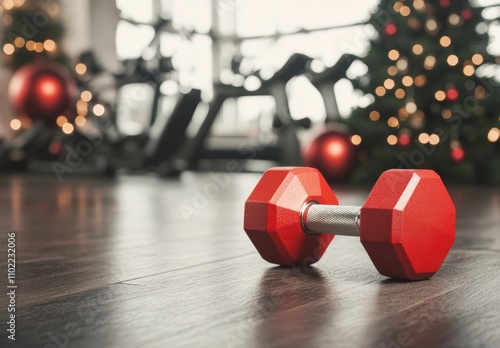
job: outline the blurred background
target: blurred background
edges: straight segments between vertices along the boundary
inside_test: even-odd
[[[371,183],[388,168],[433,168],[449,181],[500,185],[500,0],[413,0],[356,0],[343,3],[325,0],[115,0],[4,0],[0,1],[2,61],[0,72],[0,170],[52,174],[60,180],[69,175],[155,174],[173,178],[188,170],[213,171],[262,171],[274,165],[304,165],[318,167],[331,182]]]

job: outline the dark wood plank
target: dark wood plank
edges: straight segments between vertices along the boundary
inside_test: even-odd
[[[458,251],[451,254],[442,271],[429,281],[414,283],[390,281],[378,276],[364,260],[349,255],[351,241],[342,242],[344,248],[335,255],[331,254],[323,261],[334,263],[338,257],[337,267],[318,266],[305,271],[298,269],[269,268],[254,256],[204,265],[120,284],[116,284],[69,296],[32,307],[23,314],[26,326],[19,330],[28,337],[36,336],[39,344],[48,343],[53,335],[62,336],[66,325],[74,323],[81,329],[80,334],[70,340],[78,346],[99,346],[108,340],[117,346],[210,346],[276,346],[280,347],[327,346],[370,346],[374,343],[406,342],[411,339],[417,342],[443,341],[444,346],[460,346],[464,335],[482,347],[500,338],[497,326],[499,318],[498,277],[485,278],[479,269],[494,273],[500,265],[500,257],[496,254]],[[481,333],[489,335],[474,337],[478,329],[475,324],[480,319]],[[454,332],[460,327],[460,335]]]
[[[16,230],[18,237],[18,346],[65,347],[419,347],[462,347],[497,346],[500,341],[500,296],[498,292],[500,279],[500,188],[451,187],[450,192],[457,206],[458,218],[457,241],[441,270],[431,280],[413,283],[393,281],[378,275],[358,241],[348,237],[337,237],[321,261],[310,269],[290,269],[274,267],[261,260],[242,229],[242,209],[244,201],[258,179],[258,175],[232,174],[227,185],[206,201],[187,222],[179,210],[183,204],[192,206],[199,193],[216,182],[212,175],[188,174],[179,181],[160,180],[153,177],[121,177],[117,180],[70,178],[60,183],[52,177],[22,176],[0,177],[0,185],[4,193],[0,198],[0,247],[5,246],[5,231]],[[335,187],[340,200],[344,204],[362,204],[369,188]],[[5,284],[6,251],[0,249],[1,286]],[[0,308],[6,308],[6,296],[1,296]],[[0,311],[0,318],[4,321],[6,311]],[[0,342],[6,342],[6,335],[1,335]]]

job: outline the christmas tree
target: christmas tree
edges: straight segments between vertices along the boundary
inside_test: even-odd
[[[38,57],[42,56],[47,59],[68,65],[69,59],[59,47],[59,43],[64,33],[63,26],[59,18],[60,8],[58,1],[54,0],[39,1],[27,0],[5,0],[1,9],[3,26],[1,41],[4,55],[3,60],[5,64],[15,70]]]
[[[30,160],[48,161],[63,157],[65,145],[77,139],[75,127],[84,125],[86,121],[85,117],[88,111],[89,91],[84,91],[82,98],[77,100],[75,105],[75,95],[78,91],[72,71],[70,59],[61,47],[64,30],[60,16],[62,4],[60,0],[4,0],[0,7],[3,29],[0,37],[3,53],[2,62],[14,71],[8,93],[13,117],[10,121],[10,127],[14,132],[15,139],[9,146],[7,166],[22,167]],[[84,74],[82,67],[77,67],[75,73]]]
[[[377,33],[371,40],[368,53],[360,59],[370,68],[367,74],[353,80],[353,86],[373,101],[368,107],[356,109],[347,121],[354,132],[361,136],[361,163],[354,177],[354,181],[374,181],[383,170],[391,168],[432,168],[446,178],[464,182],[500,183],[500,88],[493,76],[500,59],[488,53],[488,24],[482,17],[483,8],[473,6],[466,0],[406,1],[382,0],[377,9],[373,12],[369,21]]]

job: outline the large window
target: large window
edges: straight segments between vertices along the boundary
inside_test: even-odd
[[[121,20],[117,33],[117,51],[120,59],[134,58],[144,53],[144,49],[154,35],[151,25],[161,16],[172,19],[171,29],[161,34],[160,49],[163,55],[172,57],[180,85],[199,88],[210,95],[214,79],[229,83],[234,75],[231,70],[231,57],[238,53],[244,57],[240,72],[247,73],[256,69],[276,70],[293,53],[297,52],[306,54],[317,59],[327,66],[335,63],[342,53],[364,54],[367,47],[367,41],[373,33],[368,26],[349,26],[342,28],[319,30],[308,33],[292,34],[301,29],[312,30],[361,22],[367,19],[371,9],[378,4],[378,0],[333,1],[329,0],[141,0],[116,0],[123,17],[142,24]],[[305,78],[296,78],[288,86],[290,96],[292,116],[297,117],[308,116],[319,122],[325,114],[320,96]],[[220,123],[247,127],[249,122],[255,122],[255,115],[262,114],[262,106],[271,107],[272,103],[251,106],[260,102],[241,101],[224,108],[226,115]],[[339,83],[335,88],[342,117],[348,117],[352,108],[369,101],[361,98],[354,92],[348,80]],[[493,40],[489,49],[495,54],[500,54],[500,25],[491,25],[489,30]],[[500,8],[494,8],[484,11],[485,18],[499,18]],[[349,72],[350,76],[364,73],[366,68],[355,64]],[[223,38],[215,42],[206,34],[215,28]],[[477,0],[479,5],[496,4],[498,0]],[[232,122],[227,121],[235,115],[238,121]],[[211,1],[215,1],[215,18]],[[188,34],[194,31],[199,34]]]

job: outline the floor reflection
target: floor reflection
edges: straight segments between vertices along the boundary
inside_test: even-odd
[[[10,185],[11,193],[11,202],[12,216],[11,214],[12,222],[12,229],[17,230],[20,228],[21,222],[21,216],[22,194],[23,196],[22,186],[20,180],[14,178],[11,182],[11,187]]]
[[[372,317],[383,317],[383,320],[373,322],[367,329],[365,336],[367,342],[375,343],[376,347],[415,347],[436,346],[437,341],[448,342],[453,342],[453,337],[449,337],[449,333],[454,331],[448,310],[449,303],[445,302],[445,297],[435,295],[446,293],[448,287],[444,280],[430,280],[418,282],[406,282],[389,279],[380,283],[374,300]]]
[[[261,279],[255,309],[255,316],[263,319],[255,332],[255,344],[264,347],[274,346],[293,347],[306,347],[314,345],[318,334],[329,325],[334,304],[331,293],[326,281],[320,271],[312,267],[300,268],[284,268],[278,267],[267,270]]]

